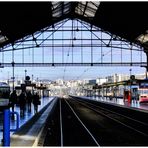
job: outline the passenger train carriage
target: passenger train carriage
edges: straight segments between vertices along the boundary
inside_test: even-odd
[[[138,91],[139,97],[139,103],[148,103],[148,82],[143,82],[141,83],[140,83]]]

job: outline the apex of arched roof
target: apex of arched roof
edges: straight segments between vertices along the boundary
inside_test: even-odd
[[[61,1],[55,2],[57,1],[43,2],[40,1],[36,2],[22,2],[16,1],[18,2],[0,2],[0,12],[1,16],[0,27],[0,47],[4,46],[26,36],[34,33],[44,28],[45,27],[53,25],[57,22],[62,20],[66,18],[72,18],[70,19],[78,18],[89,23],[98,27],[113,34],[121,37],[127,40],[141,45],[147,48],[148,40],[147,35],[148,37],[147,29],[148,31],[148,21],[147,16],[148,2],[106,2],[100,1],[102,2],[96,1],[78,1],[70,2],[66,1],[60,2]]]

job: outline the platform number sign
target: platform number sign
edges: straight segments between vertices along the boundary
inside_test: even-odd
[[[30,79],[29,75],[28,77],[27,75],[25,79],[27,80],[25,81],[27,81],[31,80]]]
[[[135,75],[131,75],[130,78],[131,81],[135,80]]]

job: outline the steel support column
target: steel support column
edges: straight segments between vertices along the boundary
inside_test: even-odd
[[[146,68],[146,80],[148,78],[147,74],[148,70],[148,50],[146,49],[144,49],[144,51],[146,54],[146,66],[142,66]]]

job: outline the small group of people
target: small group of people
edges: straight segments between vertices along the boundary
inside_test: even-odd
[[[19,96],[18,94],[17,96],[16,90],[14,90],[10,95],[9,101],[12,108],[12,113],[14,110],[14,108],[16,104],[19,105],[20,109],[20,116],[23,117],[24,117],[26,109],[27,106],[28,112],[31,112],[31,106],[33,102],[34,108],[34,113],[37,113],[38,111],[38,105],[40,105],[41,104],[39,94],[37,92],[34,94],[31,93],[31,91],[27,91],[27,92],[23,90],[22,91]]]

